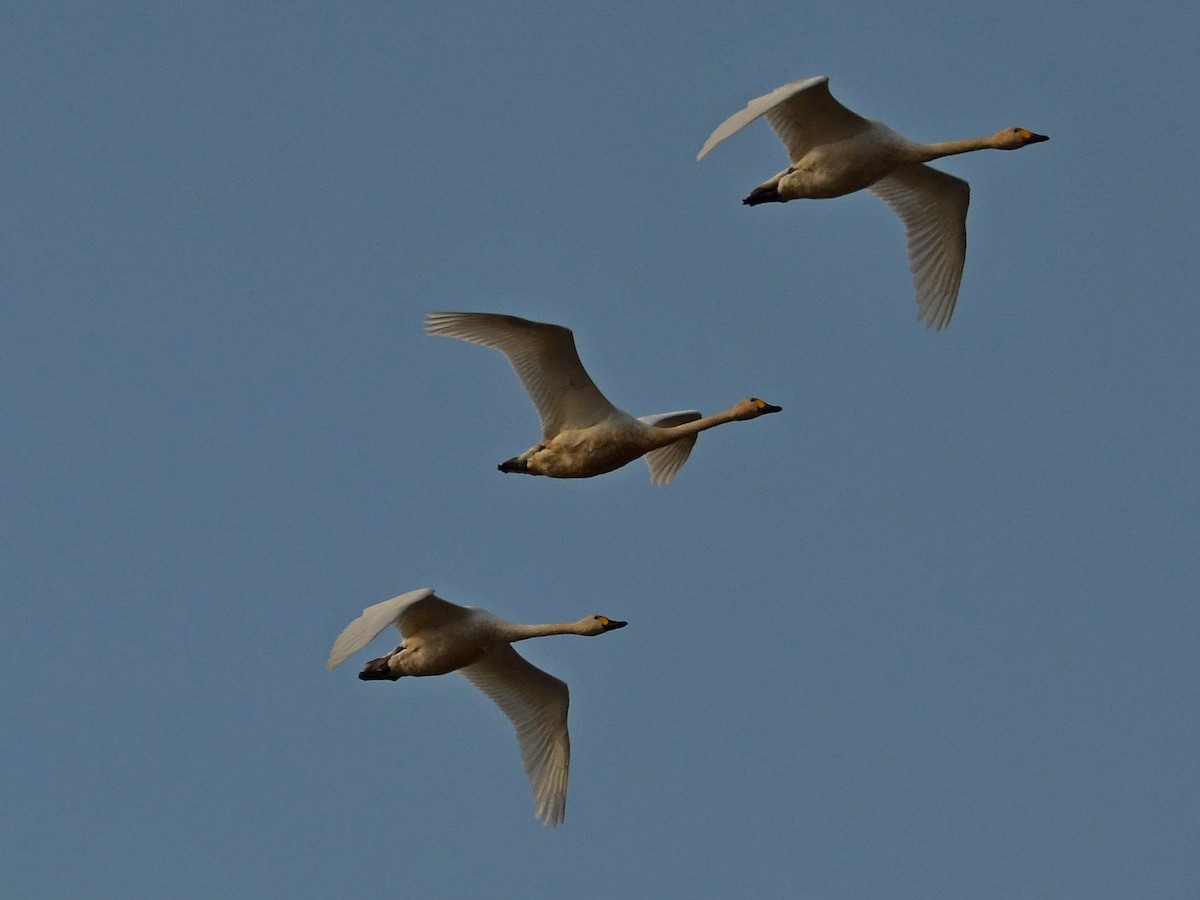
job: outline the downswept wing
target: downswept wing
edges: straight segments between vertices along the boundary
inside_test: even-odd
[[[433,624],[442,624],[470,614],[470,610],[436,597],[432,589],[424,588],[403,594],[366,608],[360,616],[349,624],[335,640],[325,667],[331,671],[351,655],[364,647],[390,625],[395,625],[405,636]]]
[[[523,763],[533,791],[536,816],[545,824],[556,826],[564,819],[568,779],[570,750],[567,723],[569,692],[564,682],[530,664],[507,643],[492,647],[482,660],[457,670],[498,705],[515,727]]]
[[[749,102],[746,107],[729,117],[713,131],[697,156],[698,162],[715,146],[761,116],[765,116],[769,124],[786,147],[791,161],[796,163],[815,146],[846,138],[870,127],[868,121],[839,103],[829,92],[827,76],[817,76],[787,84]]]
[[[579,359],[572,333],[568,328],[552,324],[536,322],[513,316],[487,313],[444,312],[427,314],[424,329],[430,334],[451,337],[499,350],[506,356],[538,411],[545,439],[549,439],[564,430],[589,427],[619,412],[595,385]]]
[[[668,485],[688,458],[698,435],[691,435],[645,454],[644,458],[649,468],[652,483],[656,485]],[[640,417],[639,421],[653,427],[671,427],[700,419],[702,414],[694,409]]]
[[[900,218],[906,231],[907,250],[917,301],[919,319],[929,327],[939,331],[948,325],[957,299],[966,256],[966,222],[970,193],[969,183],[924,164],[903,166],[867,188],[885,201]]]

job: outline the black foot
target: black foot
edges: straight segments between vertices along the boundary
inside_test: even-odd
[[[779,196],[777,188],[761,186],[756,188],[742,201],[744,205],[753,206],[770,202],[781,202]]]
[[[396,681],[402,676],[392,673],[388,666],[388,661],[389,657],[381,657],[367,663],[363,670],[358,675],[359,679],[364,681],[377,680],[383,680]]]

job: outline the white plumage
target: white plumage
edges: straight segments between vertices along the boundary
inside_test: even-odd
[[[572,332],[564,327],[501,314],[465,312],[441,312],[427,314],[424,327],[429,334],[451,337],[497,349],[506,356],[537,409],[542,424],[543,440],[522,454],[498,465],[501,471],[564,478],[590,477],[612,471],[640,457],[645,457],[654,484],[667,485],[687,459],[699,432],[727,422],[750,419],[781,410],[757,398],[749,398],[722,412],[704,418],[695,409],[635,418],[612,404],[595,385],[579,359]]]
[[[832,98],[825,75],[790,83],[755,99],[720,124],[707,139],[696,158],[701,160],[712,148],[762,115],[787,148],[791,166],[757,187],[742,202],[748,205],[803,199],[832,198],[867,188],[886,202],[900,218],[906,230],[909,261],[916,294],[919,319],[939,331],[949,323],[958,294],[966,253],[966,220],[970,188],[965,181],[923,164],[931,160],[981,149],[1011,150],[1049,139],[1016,126],[986,137],[932,144],[913,143],[881,123],[861,117]]]
[[[431,588],[409,592],[366,608],[335,640],[326,665],[330,671],[392,624],[402,633],[403,641],[393,652],[368,662],[358,677],[364,680],[396,680],[404,676],[435,676],[457,670],[498,705],[515,727],[523,763],[533,790],[536,816],[545,824],[558,825],[564,818],[568,779],[570,750],[567,723],[569,696],[567,684],[524,660],[510,645],[514,641],[555,634],[598,635],[627,625],[596,614],[574,622],[539,625],[511,623],[482,609],[460,606],[437,597]]]

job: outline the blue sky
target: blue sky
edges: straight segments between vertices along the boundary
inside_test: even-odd
[[[9,896],[1032,897],[1195,897],[1198,891],[1198,530],[1196,9],[1185,4],[931,4],[253,4],[14,4],[0,14],[5,327],[0,331],[3,605],[0,882]],[[693,163],[710,129],[754,95],[817,73],[848,106],[919,140],[948,140],[1021,124],[1052,139],[1017,153],[971,153],[939,164],[972,184],[968,261],[953,324],[939,335],[919,327],[898,220],[871,195],[745,209],[740,197],[785,164],[781,145],[760,122]],[[369,684],[322,667],[332,639],[366,605],[423,585],[518,621],[557,621],[600,612],[631,624],[599,640],[543,639],[522,652],[572,685],[573,779],[564,826],[538,826],[509,723],[460,677]],[[642,463],[581,483],[501,475],[494,467],[539,436],[534,410],[498,353],[422,335],[427,310],[502,311],[571,326],[585,364],[613,402],[637,415],[690,407],[712,412],[754,393],[785,411],[705,433],[673,485],[654,489]]]

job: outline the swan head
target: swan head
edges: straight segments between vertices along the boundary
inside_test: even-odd
[[[768,403],[756,397],[750,397],[737,403],[732,409],[737,420],[746,420],[755,418],[762,415],[780,412],[782,408]]]
[[[1010,150],[1017,149],[1024,146],[1049,140],[1048,136],[1035,133],[1021,127],[1012,127],[1002,130],[993,136],[994,145],[997,149]]]
[[[594,615],[586,617],[580,621],[581,633],[588,636],[595,636],[613,630],[625,627],[628,623],[624,621],[614,620],[602,615]]]

